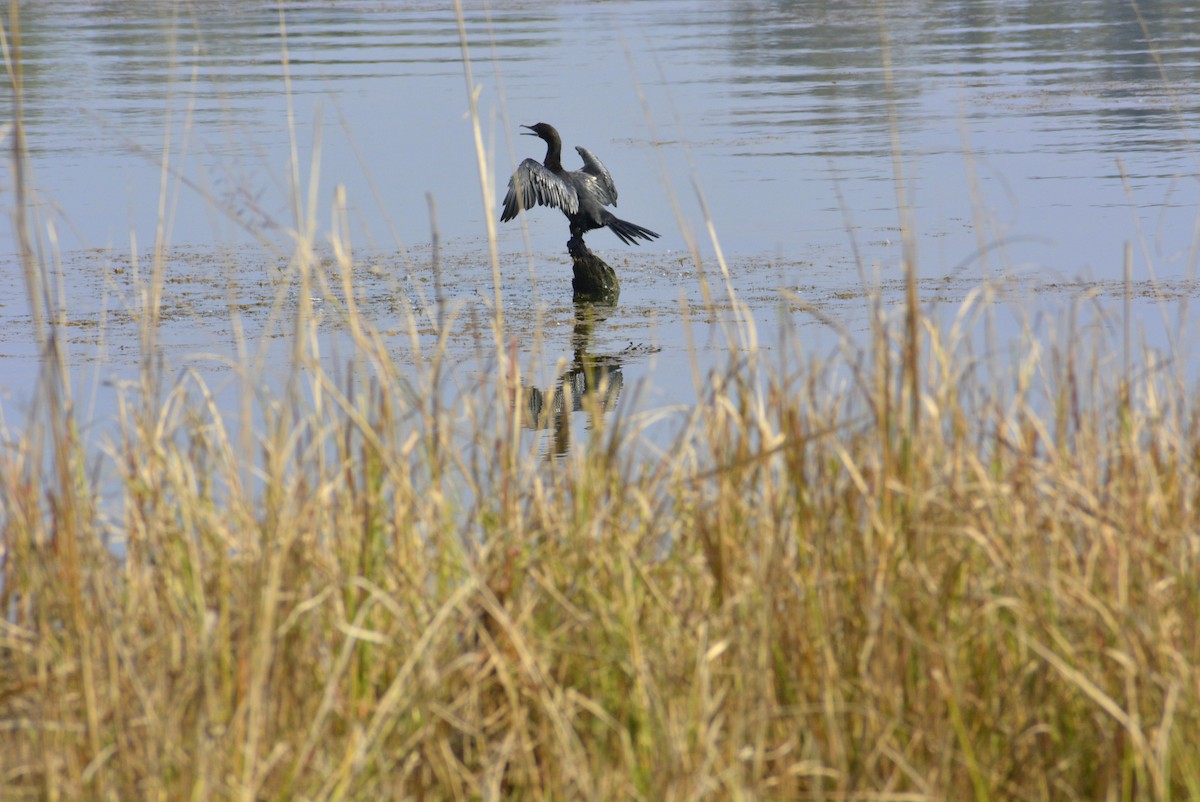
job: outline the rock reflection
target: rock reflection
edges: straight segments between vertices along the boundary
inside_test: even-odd
[[[553,389],[545,391],[536,387],[526,387],[522,398],[525,427],[534,430],[551,430],[552,436],[546,456],[564,456],[570,447],[572,414],[581,411],[587,412],[589,428],[593,423],[595,416],[608,413],[615,407],[623,387],[622,366],[624,351],[613,354],[596,354],[591,352],[594,329],[597,323],[603,322],[615,309],[615,304],[597,304],[578,301],[575,306],[575,320],[571,338],[573,356],[569,369],[555,380]]]

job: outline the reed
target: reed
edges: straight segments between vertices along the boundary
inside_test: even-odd
[[[0,457],[0,778],[4,799],[1179,799],[1200,797],[1200,511],[1200,405],[1151,351],[1132,355],[1086,328],[1064,330],[1054,350],[1029,336],[1008,363],[977,354],[972,344],[995,288],[983,284],[949,324],[927,314],[912,292],[894,313],[872,295],[873,337],[822,362],[804,353],[795,332],[780,333],[782,359],[754,347],[752,326],[732,330],[728,361],[705,376],[669,450],[649,459],[644,418],[589,410],[597,426],[561,459],[537,459],[521,427],[522,378],[497,305],[482,359],[493,371],[469,371],[446,360],[447,335],[459,319],[441,304],[405,309],[415,349],[431,324],[439,333],[425,359],[402,367],[389,355],[375,322],[355,307],[354,252],[341,227],[328,234],[334,269],[315,271],[314,165],[306,184],[295,169],[296,218],[290,287],[325,297],[349,333],[352,369],[336,374],[322,367],[311,309],[302,301],[295,315],[291,379],[279,394],[261,393],[249,379],[233,412],[194,374],[171,383],[149,358],[126,395],[106,455],[88,454],[56,335],[62,316],[45,250],[23,239],[36,337],[43,347],[42,418],[4,434]],[[24,160],[19,115],[8,143],[18,177]],[[11,52],[20,45],[16,2],[5,34]],[[465,390],[452,398],[439,388],[456,370]],[[20,100],[19,58],[9,58],[10,83]],[[157,316],[143,313],[144,342],[153,342]],[[144,290],[153,299],[162,273],[150,271]]]

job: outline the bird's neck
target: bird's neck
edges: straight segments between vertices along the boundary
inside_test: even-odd
[[[558,173],[563,171],[561,159],[561,140],[557,137],[546,137],[547,148],[547,152],[543,163],[546,168],[553,172]]]

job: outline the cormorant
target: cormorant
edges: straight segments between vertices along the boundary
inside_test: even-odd
[[[572,239],[578,238],[581,244],[584,232],[606,226],[626,244],[638,244],[637,237],[650,240],[661,236],[643,227],[616,217],[603,207],[617,204],[617,191],[611,175],[605,166],[584,147],[575,147],[584,162],[582,171],[566,171],[561,164],[562,140],[554,127],[546,123],[522,126],[531,130],[521,134],[537,136],[547,142],[547,152],[543,164],[526,157],[510,179],[501,217],[502,222],[514,219],[521,208],[528,209],[537,204],[560,208],[569,220]]]

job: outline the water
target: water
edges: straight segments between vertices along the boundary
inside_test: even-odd
[[[543,153],[540,141],[516,136],[518,123],[551,122],[571,146],[582,143],[606,162],[621,191],[620,215],[664,234],[652,245],[628,249],[607,232],[593,232],[588,243],[617,268],[625,284],[620,308],[595,329],[590,347],[607,356],[623,353],[623,382],[656,384],[644,403],[687,402],[693,385],[681,323],[681,300],[699,304],[701,273],[684,258],[693,241],[715,271],[700,195],[706,202],[736,287],[767,332],[779,321],[780,287],[810,300],[853,331],[866,325],[856,258],[888,288],[902,276],[898,206],[912,208],[924,295],[953,304],[984,277],[1006,271],[1029,281],[1033,299],[1071,297],[1081,279],[1111,297],[1123,277],[1125,244],[1134,243],[1134,278],[1142,296],[1164,281],[1179,299],[1193,296],[1200,172],[1194,141],[1200,109],[1200,9],[1193,3],[1035,2],[675,2],[510,2],[465,3],[466,23],[496,202],[516,161]],[[263,3],[204,0],[181,4],[145,1],[26,4],[21,17],[28,131],[39,234],[54,231],[77,327],[70,332],[75,363],[102,382],[128,374],[136,363],[136,330],[104,314],[126,303],[129,255],[154,243],[161,192],[175,280],[166,289],[177,313],[164,319],[165,350],[174,365],[235,351],[226,315],[233,283],[250,322],[269,328],[268,309],[296,220],[289,179],[295,168],[307,192],[314,180],[318,228],[329,231],[335,187],[343,186],[372,304],[366,307],[386,329],[400,299],[425,291],[433,197],[451,300],[469,306],[493,293],[457,22],[447,4],[427,2],[307,2]],[[573,352],[566,223],[556,211],[540,209],[499,229],[505,301],[518,341],[541,320],[547,325],[547,355],[535,380],[548,392]],[[20,411],[36,368],[11,229],[0,230],[0,254],[7,254],[0,305],[0,396],[10,420]],[[1140,300],[1136,305],[1153,345],[1170,346],[1175,318]],[[700,349],[722,353],[721,327],[701,325]],[[5,211],[11,212],[12,175],[3,173]],[[822,326],[805,334],[820,349]]]

